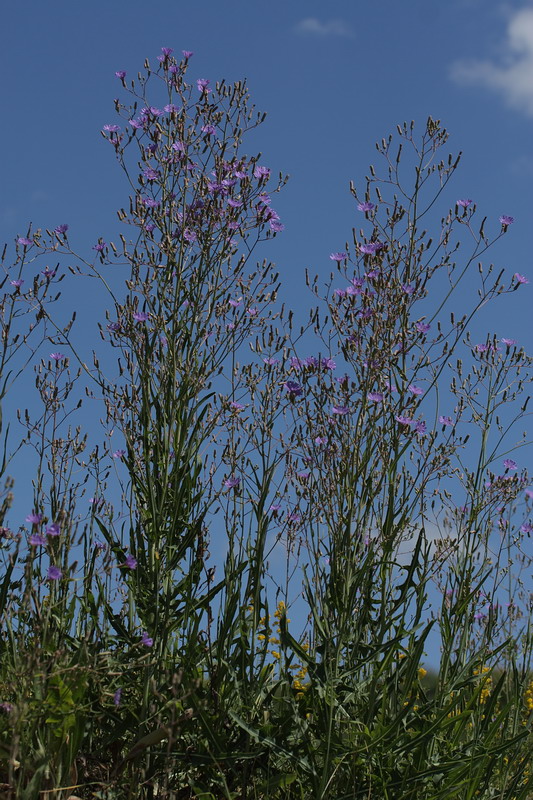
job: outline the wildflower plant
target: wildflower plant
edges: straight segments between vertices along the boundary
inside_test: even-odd
[[[477,223],[477,203],[460,198],[437,219],[432,209],[443,202],[460,159],[441,156],[448,134],[430,118],[420,136],[406,123],[378,146],[384,173],[372,167],[363,192],[351,186],[357,223],[352,240],[328,256],[334,270],[325,286],[308,276],[306,282],[317,305],[301,328],[277,300],[281,288],[273,265],[251,259],[285,228],[273,204],[284,183],[260,157],[243,154],[243,139],[264,120],[251,105],[246,86],[190,76],[193,53],[165,47],[133,82],[123,70],[115,72],[124,96],[114,102],[118,118],[101,130],[130,186],[130,199],[120,211],[120,245],[96,235],[90,259],[74,253],[67,224],[18,236],[0,301],[3,329],[1,401],[13,377],[33,360],[41,415],[18,415],[37,460],[33,505],[16,534],[8,527],[14,482],[6,476],[9,449],[4,440],[2,526],[0,749],[4,788],[10,797],[68,796],[107,798],[422,798],[531,796],[531,596],[526,581],[533,490],[513,431],[526,414],[531,359],[504,330],[472,342],[472,322],[485,306],[527,285],[527,276],[482,267],[480,259],[515,224],[512,216]],[[90,359],[75,339],[74,317],[62,328],[50,310],[60,265],[31,277],[33,260],[68,257],[72,280],[98,279],[107,308],[99,323],[102,352]],[[101,403],[104,443],[69,421],[82,402],[79,390]],[[455,314],[451,304],[459,291],[463,305],[477,268],[478,290],[468,311]],[[20,367],[7,366],[38,329],[42,335]],[[35,316],[24,333],[13,332],[27,312]],[[433,237],[422,226],[428,219],[438,228]],[[46,340],[49,354],[40,360],[37,350]]]

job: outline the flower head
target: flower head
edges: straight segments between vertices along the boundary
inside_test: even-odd
[[[119,566],[124,566],[128,568],[129,569],[136,569],[138,563],[134,556],[130,554],[128,554],[126,558],[124,563]]]
[[[151,647],[153,644],[153,638],[150,637],[146,631],[142,633],[142,638],[141,640],[143,645],[147,647]]]
[[[192,51],[182,50],[182,54],[185,59],[187,59],[191,58],[194,54],[194,52]]]
[[[335,261],[340,262],[346,258],[347,258],[347,253],[343,252],[338,252],[334,253],[331,253],[329,257],[330,259]]]
[[[421,396],[424,392],[422,388],[412,384],[409,384],[408,389],[413,395],[417,396]]]
[[[375,208],[375,204],[374,204],[370,202],[361,202],[363,203],[358,203],[357,208],[359,211],[363,212],[367,212],[371,211]]]
[[[46,535],[53,537],[59,536],[60,534],[60,527],[58,523],[54,522],[55,523],[52,523],[47,527],[45,531]]]
[[[34,546],[44,546],[48,543],[46,539],[42,534],[35,533],[29,536],[29,543]]]
[[[54,353],[50,353],[50,357],[52,360],[59,361],[63,360],[65,357],[65,355],[59,352],[52,352]]]
[[[36,513],[32,512],[32,513],[28,515],[25,519],[25,521],[35,525],[40,524],[43,518],[43,514],[39,513]]]
[[[137,312],[133,313],[133,319],[136,321],[140,322],[144,322],[148,320],[149,318],[149,313],[145,312]]]
[[[438,419],[439,423],[445,426],[453,426],[455,421],[451,418],[452,417],[440,415]]]
[[[369,392],[367,395],[367,399],[377,404],[383,402],[383,394],[380,392]]]
[[[54,228],[54,232],[58,234],[65,234],[68,230],[70,225],[66,224],[61,224]]]
[[[359,251],[366,255],[371,255],[382,249],[385,245],[379,241],[375,241],[359,245]]]
[[[503,463],[505,468],[509,470],[514,471],[518,469],[518,466],[516,462],[512,459],[505,459]]]
[[[417,322],[415,326],[418,332],[425,334],[429,331],[431,326],[429,324],[422,322]]]
[[[288,379],[283,385],[285,389],[288,393],[290,398],[301,396],[303,392],[301,385],[294,381]]]
[[[339,416],[344,416],[350,413],[350,409],[348,407],[344,406],[333,406],[332,413]]]
[[[501,341],[504,344],[508,347],[509,347],[513,346],[517,344],[517,340],[515,339],[510,338],[502,337]]]
[[[236,477],[230,477],[224,481],[224,486],[229,489],[235,489],[239,488],[240,484],[240,478]]]
[[[30,246],[34,243],[32,239],[25,237],[18,237],[17,242],[25,247]]]
[[[197,83],[197,88],[200,93],[205,94],[203,93],[208,94],[210,90],[209,90],[208,86],[209,88],[210,81],[206,79],[198,79],[196,83]]]
[[[514,223],[515,219],[511,216],[505,215],[503,215],[499,217],[499,221],[502,225],[502,226],[506,227]]]
[[[20,288],[24,282],[24,280],[19,278],[20,279],[15,279],[10,281],[10,284],[14,286],[15,288],[20,289]]]
[[[468,208],[473,202],[473,200],[471,199],[460,199],[456,201],[456,205],[460,206],[464,208]]]
[[[114,705],[118,707],[119,706],[121,702],[122,688],[119,687],[115,692],[113,697]]]
[[[54,565],[49,565],[47,573],[47,580],[58,580],[62,578],[62,570],[58,567]]]
[[[525,276],[517,272],[518,273],[515,273],[513,277],[514,277],[518,284],[529,284],[529,279]]]
[[[126,77],[126,71],[120,70],[115,72],[115,76],[119,79],[122,80]]]
[[[106,242],[104,241],[99,241],[98,243],[94,245],[92,249],[98,252],[103,252],[106,246]]]
[[[123,457],[125,454],[126,456],[126,451],[122,449],[120,449],[113,452],[113,458],[118,459],[124,458]]]

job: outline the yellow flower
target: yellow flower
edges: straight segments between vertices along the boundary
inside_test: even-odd
[[[427,674],[427,670],[421,667],[418,670],[418,675],[419,679],[423,679]]]

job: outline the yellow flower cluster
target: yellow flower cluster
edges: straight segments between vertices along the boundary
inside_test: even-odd
[[[299,664],[290,665],[289,669],[298,671],[294,675],[292,687],[297,691],[296,699],[301,699],[309,687],[310,683],[303,683],[302,680],[307,676],[307,667]],[[264,633],[258,633],[257,637],[260,641],[264,641],[268,639],[269,644],[280,645],[280,640],[278,636],[272,635],[273,631],[267,621],[267,617],[260,617],[260,623],[264,628]],[[276,620],[275,626],[277,634],[280,634],[280,620],[286,613],[286,604],[281,600],[277,606],[274,616]],[[276,660],[280,660],[281,656],[279,651],[273,649],[268,651]],[[309,644],[305,643],[301,645],[304,650],[309,650]],[[286,620],[288,624],[291,620],[287,616]]]
[[[524,697],[524,700],[526,707],[529,711],[533,711],[533,680],[529,684]]]
[[[482,688],[480,696],[480,703],[485,703],[487,698],[490,694],[492,687],[492,677],[485,674],[490,671],[490,667],[485,666],[480,670],[476,668],[473,672],[474,675],[480,675],[482,682],[483,680]]]

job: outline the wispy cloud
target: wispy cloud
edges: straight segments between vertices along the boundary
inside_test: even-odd
[[[353,32],[351,28],[347,23],[340,19],[334,19],[322,21],[314,17],[310,17],[300,20],[295,27],[296,32],[300,34],[321,37],[333,37],[353,38]]]
[[[497,60],[482,60],[472,59],[456,61],[452,64],[450,73],[453,80],[459,83],[482,86],[494,90],[502,96],[508,106],[533,117],[533,7],[521,9],[513,13],[509,19],[505,39],[502,45],[501,57]]]

